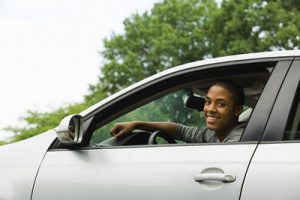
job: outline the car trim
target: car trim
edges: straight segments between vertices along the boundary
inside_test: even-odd
[[[279,94],[274,105],[275,105],[270,116],[269,123],[267,124],[265,132],[263,137],[263,141],[281,141],[289,118],[290,112],[292,108],[293,103],[299,84],[300,64],[300,60],[295,60],[292,64],[287,74],[283,83]]]
[[[143,145],[137,145],[119,146],[95,146],[80,147],[64,148],[60,148],[50,149],[47,151],[67,151],[90,150],[109,149],[115,149],[134,148],[148,148],[167,147],[177,147],[196,146],[201,146],[224,145],[250,145],[257,144],[257,140],[256,142],[236,142],[218,143],[188,143],[182,144],[184,143],[178,144],[159,144],[147,145],[149,144]]]
[[[292,61],[280,61],[276,66],[271,75],[270,78],[266,84],[264,89],[257,103],[254,110],[241,139],[241,141],[260,141],[263,135],[264,130],[267,123],[274,104],[276,98],[280,90],[282,83],[287,72],[291,65]],[[268,91],[267,93],[264,91]]]

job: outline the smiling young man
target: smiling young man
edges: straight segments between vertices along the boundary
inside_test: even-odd
[[[218,81],[210,87],[205,98],[204,113],[206,121],[206,127],[201,128],[185,126],[183,125],[170,122],[150,122],[136,121],[119,123],[115,124],[111,131],[111,133],[117,140],[124,135],[131,133],[135,129],[139,129],[147,131],[160,131],[176,139],[191,143],[220,142],[235,142],[239,141],[245,125],[245,123],[241,124],[238,123],[238,117],[242,111],[244,100],[244,93],[242,88],[233,82],[225,80],[226,81]]]

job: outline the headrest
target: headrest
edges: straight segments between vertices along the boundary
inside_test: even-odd
[[[253,108],[252,110],[252,108],[249,108],[245,110],[239,115],[239,122],[247,122],[249,119],[252,113]]]

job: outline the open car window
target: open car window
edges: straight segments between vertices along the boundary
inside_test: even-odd
[[[254,65],[244,70],[239,75],[235,70],[234,72],[230,71],[227,73],[222,72],[222,75],[215,74],[215,76],[205,76],[208,78],[202,78],[199,75],[199,80],[195,80],[195,75],[190,79],[186,78],[189,82],[183,84],[178,81],[181,85],[176,85],[176,82],[172,82],[167,89],[161,90],[158,86],[156,92],[154,92],[148,88],[144,88],[141,96],[141,91],[139,91],[139,99],[132,103],[126,105],[126,102],[113,107],[116,109],[110,120],[106,119],[110,117],[107,113],[98,115],[102,117],[106,120],[93,122],[95,124],[91,136],[90,145],[107,146],[147,145],[149,141],[150,133],[146,133],[145,131],[136,130],[137,133],[124,140],[116,142],[111,136],[110,131],[114,124],[118,122],[133,121],[165,121],[174,122],[194,127],[205,127],[205,121],[203,112],[201,110],[201,100],[198,100],[205,96],[210,85],[216,81],[222,79],[234,81],[242,87],[245,93],[245,102],[243,111],[239,118],[239,122],[247,123],[265,85],[266,84],[275,64],[273,63],[266,63],[266,67],[262,68],[260,63],[259,69]],[[163,137],[162,139],[158,139],[157,143],[163,144],[167,143]],[[190,104],[186,101],[192,96],[195,101]],[[131,98],[135,98],[134,93]],[[180,75],[176,78],[180,79]],[[163,81],[161,84],[165,84]],[[108,116],[105,118],[102,116]],[[165,85],[161,87],[166,87]],[[107,120],[107,122],[102,122]]]
[[[116,119],[95,131],[91,140],[91,143],[96,144],[100,143],[105,140],[111,137],[110,132],[111,129],[115,123],[120,122],[132,121],[136,120],[143,121],[169,121],[184,124],[190,126],[204,126],[204,121],[203,114],[197,110],[192,108],[188,108],[184,103],[184,99],[188,97],[187,95],[187,91],[181,90],[166,95],[134,110]]]

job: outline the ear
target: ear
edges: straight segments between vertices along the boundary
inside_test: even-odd
[[[242,112],[243,110],[243,107],[242,106],[238,106],[235,108],[235,112],[234,113],[237,118]]]

